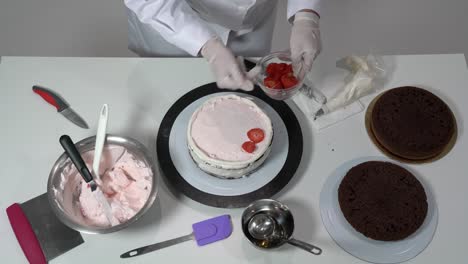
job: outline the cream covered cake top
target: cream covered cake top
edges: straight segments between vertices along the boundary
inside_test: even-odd
[[[234,95],[228,95],[224,96],[218,96],[210,99],[195,111],[190,121],[188,132],[189,144],[192,143],[204,154],[211,159],[232,162],[244,162],[258,159],[270,145],[273,134],[271,120],[252,100]],[[242,146],[246,142],[250,141],[247,133],[253,129],[260,129],[264,132],[264,137],[262,141],[255,144],[255,147],[252,153],[246,152]]]

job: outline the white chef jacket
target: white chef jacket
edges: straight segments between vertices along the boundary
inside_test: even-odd
[[[125,0],[125,4],[128,9],[129,21],[129,34],[130,42],[136,43],[134,48],[139,54],[151,53],[150,49],[164,47],[166,41],[193,56],[197,56],[202,46],[212,37],[218,36],[226,45],[231,36],[251,35],[261,27],[272,34],[274,20],[268,23],[262,23],[270,17],[274,17],[276,0]],[[320,13],[320,0],[288,0],[287,19],[292,18],[297,11],[304,9],[311,9]],[[250,44],[255,44],[256,40],[252,40]],[[271,27],[270,31],[265,27]],[[138,49],[144,50],[139,52]]]

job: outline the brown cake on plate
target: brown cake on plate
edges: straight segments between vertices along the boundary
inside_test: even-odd
[[[344,216],[354,229],[366,236],[372,239],[386,241],[392,241],[404,239],[414,233],[423,223],[427,214],[428,207],[426,194],[424,189],[420,182],[407,170],[399,166],[389,162],[375,161],[369,161],[360,164],[349,170],[343,179],[338,190],[338,196],[339,204]]]
[[[406,86],[392,89],[384,93],[376,100],[371,113],[370,128],[375,138],[382,147],[393,155],[407,159],[414,160],[423,160],[432,158],[441,154],[450,142],[455,133],[455,119],[449,107],[438,97],[426,90],[419,88]]]

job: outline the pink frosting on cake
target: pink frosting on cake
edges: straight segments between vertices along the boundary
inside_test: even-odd
[[[195,112],[192,118],[191,129],[191,136],[195,144],[208,156],[215,159],[227,161],[247,161],[260,152],[263,153],[268,147],[271,142],[272,132],[271,121],[261,109],[250,100],[233,95],[218,97],[211,99]],[[252,128],[259,128],[263,130],[265,134],[265,138],[262,142],[258,143],[256,150],[252,153],[245,152],[242,148],[242,144],[249,140],[246,133]]]

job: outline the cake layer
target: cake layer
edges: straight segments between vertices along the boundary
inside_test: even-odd
[[[225,178],[240,177],[247,174],[261,165],[269,153],[271,146],[273,135],[273,130],[270,118],[251,100],[246,98],[231,94],[231,95],[220,96],[214,97],[208,100],[194,112],[190,120],[187,133],[188,147],[191,155],[194,160],[201,169],[211,174]],[[248,131],[255,128],[261,129],[265,135],[262,141],[255,144],[255,150],[250,154],[241,147],[243,143],[250,140],[247,135]]]
[[[398,87],[390,90],[381,95],[376,102],[372,111],[371,129],[378,142],[386,149],[393,154],[400,157],[416,160],[427,159],[439,155],[449,143],[455,132],[455,121],[449,107],[439,98],[430,92],[420,88],[412,87]]]
[[[192,149],[189,149],[192,158],[199,168],[209,174],[220,178],[227,179],[233,179],[240,178],[249,174],[253,172],[264,163],[269,154],[271,150],[271,147],[266,150],[263,156],[262,156],[257,160],[247,164],[243,167],[233,168],[226,168],[226,166],[219,166],[213,165],[203,160],[194,153]]]
[[[391,241],[404,239],[414,233],[423,223],[426,217],[428,208],[426,193],[421,183],[410,172],[403,168],[390,162],[373,161],[369,161],[360,164],[349,170],[340,184],[338,191],[338,198],[340,207],[346,220],[359,232],[368,237],[376,240]]]

